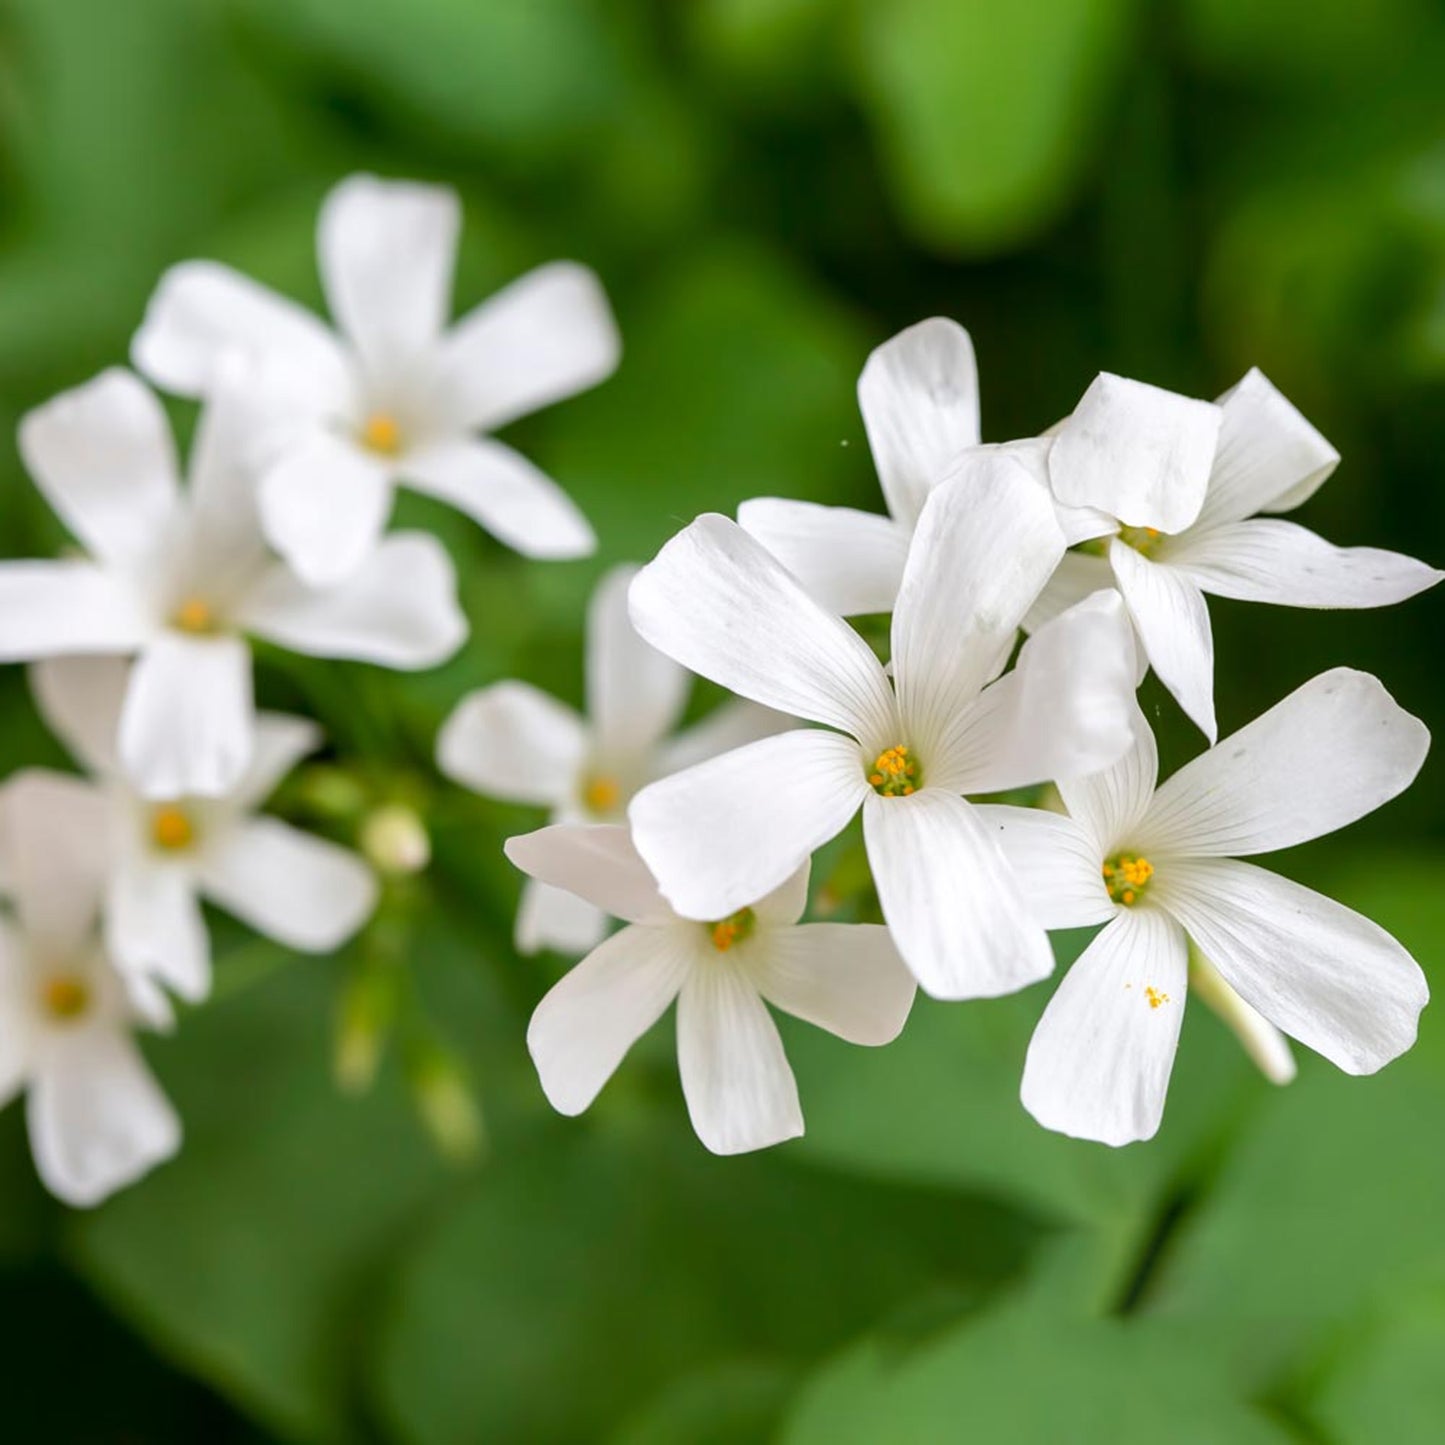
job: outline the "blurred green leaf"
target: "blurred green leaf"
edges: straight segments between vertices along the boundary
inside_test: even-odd
[[[795,1382],[793,1371],[780,1365],[743,1361],[732,1361],[709,1366],[670,1385],[609,1437],[608,1445],[735,1445],[766,1445],[775,1438],[775,1429]]]

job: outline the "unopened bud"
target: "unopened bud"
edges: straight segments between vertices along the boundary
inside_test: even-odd
[[[396,1008],[395,983],[383,973],[369,970],[354,974],[345,987],[340,998],[333,1059],[333,1073],[338,1088],[348,1094],[366,1093],[374,1082],[383,1049],[390,1034]]]
[[[375,809],[366,818],[361,828],[360,843],[365,856],[381,873],[395,876],[419,873],[427,867],[431,856],[430,838],[420,817],[414,809],[405,804],[393,803]]]
[[[437,1045],[429,1045],[414,1056],[408,1070],[409,1081],[420,1118],[441,1154],[453,1163],[466,1164],[475,1161],[481,1154],[484,1143],[484,1129],[480,1108],[457,1062]]]

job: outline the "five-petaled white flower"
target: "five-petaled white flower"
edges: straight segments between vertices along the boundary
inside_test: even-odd
[[[96,926],[104,879],[93,849],[79,849],[43,797],[10,796],[0,817],[0,888],[10,906],[10,916],[0,921],[0,1102],[24,1089],[31,1146],[40,1178],[55,1195],[74,1206],[92,1206],[175,1153],[182,1137],[178,1117],[149,1070],[131,1034],[138,1025],[166,1029],[173,1020],[164,993],[147,983],[130,990],[110,965]]]
[[[1056,428],[1046,466],[1068,540],[1084,547],[1068,554],[1028,622],[1033,626],[1102,586],[1118,585],[1150,666],[1206,736],[1216,739],[1213,639],[1204,593],[1243,600],[1315,608],[1369,608],[1398,602],[1434,585],[1444,574],[1413,558],[1372,547],[1337,548],[1298,524],[1257,514],[1290,511],[1312,496],[1338,464],[1339,455],[1258,370],[1252,370],[1214,405],[1106,374],[1096,379],[1073,414]]]
[[[265,535],[301,576],[316,585],[339,581],[365,558],[386,526],[397,482],[460,508],[512,548],[534,558],[568,558],[590,554],[596,543],[590,527],[570,499],[528,459],[481,434],[594,385],[614,371],[619,355],[618,333],[602,289],[592,271],[571,262],[540,266],[446,329],[460,216],[458,198],[448,188],[355,175],[335,186],[321,207],[317,252],[324,287],[340,336],[307,310],[222,265],[204,261],[184,262],[163,277],[132,346],[135,366],[163,388],[192,398],[210,393],[226,360],[243,355],[285,392],[287,425],[265,466],[259,496]]]
[[[629,620],[627,592],[637,568],[623,565],[606,573],[592,595],[587,622],[586,655],[587,718],[523,681],[505,681],[474,692],[460,702],[438,735],[438,765],[449,778],[486,796],[550,808],[552,822],[622,822],[633,794],[646,783],[774,732],[789,721],[750,702],[729,700],[697,725],[671,737],[684,708],[690,684],[688,671],[641,640]],[[605,935],[607,916],[582,897],[532,879],[524,889],[514,932],[518,949],[528,954],[549,946],[565,952],[584,952]]]
[[[311,656],[358,659],[400,668],[429,667],[449,657],[466,635],[450,559],[437,540],[420,532],[389,537],[358,571],[337,587],[313,590],[267,552],[256,521],[251,454],[263,422],[249,403],[223,388],[203,413],[192,452],[189,487],[182,491],[171,430],[157,397],[134,375],[115,368],[27,414],[19,429],[22,455],[50,504],[89,553],[86,559],[0,562],[0,660],[81,654],[136,655],[120,723],[118,747],[123,769],[144,797],[221,796],[236,784],[252,760],[255,729],[248,633]]]
[[[809,869],[806,863],[777,889],[718,920],[703,922],[679,917],[665,902],[622,826],[559,825],[508,840],[505,851],[516,866],[553,886],[574,891],[628,925],[596,948],[551,989],[533,1014],[526,1038],[545,1093],[556,1110],[574,1116],[587,1108],[633,1044],[676,999],[678,1066],[690,1117],[700,1141],[715,1154],[733,1154],[766,1147],[804,1133],[796,1085],[767,1004],[858,1044],[883,1045],[899,1035],[916,991],[884,927],[864,924],[799,924],[806,901]]]
[[[927,992],[948,999],[1007,993],[1048,974],[1054,961],[1045,935],[1030,919],[1000,849],[964,796],[1097,771],[1128,746],[1134,680],[1132,647],[1118,598],[1106,591],[1031,640],[1011,673],[998,678],[1020,622],[1065,546],[1045,491],[1006,453],[966,452],[959,474],[931,492],[917,524],[892,622],[892,680],[859,634],[812,598],[790,572],[740,527],[720,516],[703,516],[667,544],[631,585],[632,620],[656,648],[739,694],[835,730],[792,730],[729,753],[641,789],[628,809],[636,845],[672,906],[687,918],[723,918],[779,885],[862,808],[866,848],[881,906],[901,954]]]
[[[0,788],[0,810],[23,796],[25,809],[48,808],[55,821],[51,835],[69,850],[100,850],[96,868],[107,876],[103,905],[107,954],[127,978],[149,978],[196,1002],[210,992],[210,945],[199,901],[203,896],[289,948],[328,953],[360,928],[375,906],[378,886],[359,855],[272,818],[253,813],[297,761],[320,745],[320,729],[307,719],[267,713],[258,714],[252,762],[233,789],[219,798],[140,799],[120,769],[114,743],[131,664],[117,658],[65,658],[38,663],[32,670],[33,689],[41,714],[96,782],[40,769],[24,770]]]
[[[1062,981],[1036,1029],[1028,1053],[1021,1094],[1026,1108],[1050,1129],[1118,1145],[1153,1136],[1160,1122],[1187,994],[1190,946],[1211,971],[1209,984],[1353,1075],[1373,1072],[1410,1047],[1429,991],[1422,971],[1401,945],[1373,922],[1311,890],[1235,858],[1283,849],[1337,830],[1400,794],[1416,775],[1428,749],[1429,733],[1369,675],[1341,667],[1306,683],[1259,718],[1189,763],[1156,789],[1157,758],[1152,734],[1139,716],[1134,747],[1118,764],[1094,777],[1059,783],[1069,816],[1005,807],[985,809],[1039,921],[1050,928],[1106,924]],[[1288,1060],[1264,1038],[1261,1051],[1270,1073],[1288,1076]]]

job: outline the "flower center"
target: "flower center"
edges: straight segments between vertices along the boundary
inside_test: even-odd
[[[615,777],[604,775],[597,775],[587,780],[582,791],[583,802],[590,812],[600,815],[606,815],[615,811],[621,801],[622,795],[621,785]]]
[[[376,412],[368,417],[360,430],[360,440],[367,449],[384,456],[395,457],[402,449],[403,441],[401,427],[395,416],[385,412]]]
[[[755,927],[755,914],[751,908],[745,908],[724,919],[708,925],[710,941],[719,952],[726,952],[736,944],[751,936]]]
[[[868,781],[877,793],[883,796],[909,796],[921,785],[921,767],[907,745],[895,745],[879,754],[868,774]]]
[[[167,851],[180,851],[191,845],[195,838],[195,827],[188,813],[177,804],[165,804],[153,809],[150,821],[150,831],[152,842],[158,847]]]
[[[204,634],[212,632],[216,625],[216,618],[212,606],[201,597],[193,596],[184,599],[172,616],[172,623],[178,630],[193,634]]]
[[[72,975],[59,975],[49,978],[44,984],[41,991],[41,1003],[53,1019],[70,1022],[84,1014],[90,1003],[90,990],[84,981]]]
[[[1139,527],[1123,526],[1118,534],[1121,540],[1142,554],[1149,555],[1166,536],[1159,530],[1151,527]]]
[[[1155,870],[1147,859],[1137,854],[1122,852],[1102,864],[1102,873],[1107,891],[1112,900],[1125,906],[1133,906],[1147,889]],[[1151,1006],[1158,1007],[1156,1003],[1151,998]]]

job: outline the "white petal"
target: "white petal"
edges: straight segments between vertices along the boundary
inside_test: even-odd
[[[892,517],[910,528],[922,509],[930,490],[943,480],[964,449],[977,445],[980,439],[977,368],[972,342],[964,328],[945,318],[931,318],[911,326],[871,352],[858,383],[858,399],[880,481]]]
[[[630,594],[632,623],[647,641],[688,668],[764,705],[882,742],[893,729],[894,703],[882,668],[864,640],[839,618],[823,610],[761,545],[729,519],[709,513],[675,536],[633,582]]]
[[[163,983],[182,997],[196,1003],[210,993],[212,978],[209,937],[196,894],[195,882],[187,868],[136,857],[113,875],[106,897],[105,932],[108,951],[118,970],[129,979],[140,978]]]
[[[124,657],[91,656],[47,658],[31,665],[29,672],[31,690],[43,719],[75,759],[89,772],[102,775],[115,773],[118,763],[116,748],[119,720],[129,680],[130,664]]]
[[[658,751],[658,776],[664,776],[747,744],[796,727],[796,719],[744,699],[732,699],[722,703],[700,721],[664,743]]]
[[[586,675],[588,716],[601,752],[643,752],[671,732],[685,708],[691,680],[686,670],[642,640],[632,626],[628,609],[628,588],[638,569],[628,566],[612,568],[597,585],[588,608]]]
[[[1047,624],[1025,643],[1013,670],[991,685],[956,723],[947,746],[948,767],[929,774],[929,782],[963,793],[992,793],[1063,777],[1087,776],[1115,763],[1132,744],[1132,718],[1136,708],[1134,631],[1118,593],[1110,590],[1099,593]]]
[[[1179,1036],[1187,990],[1187,948],[1182,930],[1167,914],[1153,907],[1124,911],[1089,945],[1061,982],[1039,1022],[1028,1048],[1021,1093],[1023,1106],[1046,1128],[1116,1146],[1153,1137],[1159,1127]]]
[[[1214,697],[1214,647],[1207,605],[1198,587],[1185,574],[1165,564],[1153,562],[1117,538],[1110,545],[1110,562],[1151,666],[1162,683],[1212,743],[1217,737]]]
[[[739,969],[717,966],[692,969],[678,999],[677,1029],[679,1070],[691,1120],[699,1139],[714,1154],[731,1155],[766,1147],[803,1134],[803,1122],[795,1084],[776,1027],[756,990]]]
[[[1298,1071],[1286,1036],[1241,997],[1195,948],[1190,956],[1190,986],[1193,996],[1206,1004],[1235,1034],[1247,1054],[1269,1081],[1281,1085],[1291,1082]]]
[[[1167,533],[1179,532],[1195,520],[1203,503],[1222,421],[1220,407],[1107,373],[1100,374],[1056,433],[1049,463],[1055,496],[1066,506],[1098,508],[1131,526],[1152,527]]]
[[[1102,875],[1103,853],[1087,829],[1075,819],[1038,809],[998,805],[977,805],[976,813],[1000,846],[1030,914],[1044,929],[1067,929],[1105,922],[1118,911],[1106,892]]]
[[[243,818],[210,839],[198,862],[198,875],[205,895],[261,933],[299,951],[325,953],[338,947],[363,925],[377,904],[377,883],[370,869],[356,853],[270,817]]]
[[[514,449],[492,439],[462,439],[434,445],[407,457],[401,469],[403,483],[460,510],[520,555],[543,560],[561,560],[589,556],[596,550],[596,535],[578,507],[555,482]]]
[[[1419,1014],[1428,999],[1428,985],[1418,965],[1397,941],[1368,919],[1322,895],[1249,864],[1219,859],[1175,864],[1157,876],[1160,900],[1180,921],[1202,953],[1236,991],[1265,1018],[1348,1073],[1371,1074],[1408,1049],[1415,1041]]]
[[[134,1181],[177,1151],[181,1140],[180,1122],[130,1036],[103,1029],[89,1029],[71,1035],[32,1082],[27,1102],[27,1121],[37,1170],[49,1190],[70,1205],[89,1208]]]
[[[0,564],[0,661],[26,661],[50,655],[128,653],[140,646],[154,625],[135,591],[119,578],[85,561],[7,561]]]
[[[563,1114],[578,1115],[589,1106],[635,1041],[653,1025],[677,995],[692,962],[675,929],[631,926],[608,938],[557,983],[539,1003],[527,1030],[527,1043],[543,1089],[551,1105]]]
[[[761,995],[774,1006],[856,1044],[881,1045],[896,1039],[906,1022],[915,994],[914,979],[899,957],[887,928],[878,925],[820,923],[770,929],[758,936],[757,957],[747,959],[747,969]]]
[[[1437,584],[1445,574],[1407,555],[1369,547],[1337,548],[1298,524],[1272,519],[1254,519],[1191,531],[1168,545],[1161,555],[1170,567],[1183,571],[1201,590],[1225,597],[1290,606],[1324,608],[1370,608],[1398,603]]]
[[[756,742],[649,785],[634,797],[628,811],[636,846],[672,907],[685,918],[717,920],[753,903],[785,882],[817,848],[843,830],[868,792],[857,744],[835,734],[814,730],[796,730]]]
[[[749,906],[760,921],[779,925],[795,925],[800,920],[807,906],[811,871],[811,859],[804,862],[796,872],[776,888]]]
[[[448,315],[457,241],[461,223],[460,205],[454,192],[443,187],[355,174],[340,182],[328,194],[319,213],[317,245],[320,269],[331,313],[357,349],[372,377],[415,358],[437,342]]]
[[[514,930],[514,946],[521,955],[530,956],[548,948],[574,957],[588,952],[607,936],[609,929],[608,915],[594,905],[563,889],[529,879],[524,885],[519,902]]]
[[[268,541],[308,586],[323,588],[347,579],[375,549],[391,512],[393,493],[386,466],[354,443],[328,429],[316,428],[287,450],[262,476],[258,492],[261,524]]]
[[[516,802],[558,806],[571,798],[587,748],[582,722],[573,710],[527,683],[506,681],[471,693],[461,700],[440,730],[437,746],[438,766],[446,776],[483,795]]]
[[[737,515],[739,524],[785,566],[824,607],[843,616],[891,612],[897,595],[908,551],[910,528],[888,517],[849,508],[777,498],[758,498],[741,503]]]
[[[992,997],[1011,992],[1050,974],[1054,959],[1044,930],[1031,918],[1018,885],[991,830],[974,807],[953,794],[927,789],[910,797],[869,796],[864,808],[865,841],[882,911],[901,954],[924,990],[935,997],[949,999]]]
[[[610,916],[634,923],[655,923],[670,920],[673,916],[660,895],[651,873],[637,852],[625,826],[558,824],[507,839],[504,850],[509,860],[530,877],[583,898]]]
[[[170,424],[156,396],[132,373],[112,367],[87,383],[58,396],[22,417],[18,442],[25,465],[54,510],[85,549],[100,560],[119,564],[136,563],[152,554],[176,510],[179,498],[177,457]]]
[[[1219,401],[1223,416],[1209,487],[1196,524],[1202,528],[1242,520],[1262,511],[1287,511],[1304,502],[1333,473],[1340,455],[1258,369],[1252,369]]]
[[[620,355],[620,337],[602,286],[592,270],[572,262],[553,262],[529,272],[462,318],[442,341],[442,386],[447,410],[458,427],[495,430],[510,421],[592,387],[613,373]]]
[[[1023,620],[1023,629],[1031,633],[1096,592],[1114,586],[1113,571],[1105,557],[1072,550],[1065,552],[1045,586]]]
[[[312,313],[228,267],[206,261],[190,261],[166,271],[148,304],[145,318],[131,345],[135,367],[163,389],[194,398],[210,392],[222,379],[228,365],[242,358],[284,369],[292,379],[299,397],[319,411],[332,409],[351,389],[346,360],[336,339]]]
[[[368,559],[342,584],[323,590],[309,588],[281,565],[265,573],[238,610],[237,623],[294,651],[313,656],[354,659],[406,670],[428,668],[449,659],[466,638],[467,624],[457,602],[455,569],[444,547],[433,537],[420,533],[397,533],[384,538]]]
[[[1101,860],[1126,841],[1145,815],[1153,798],[1158,772],[1157,746],[1150,726],[1136,704],[1130,721],[1134,744],[1113,766],[1087,777],[1058,779],[1059,791],[1071,817],[1091,835]]]
[[[226,804],[234,810],[249,811],[260,805],[300,760],[318,749],[323,739],[321,728],[310,719],[275,713],[259,713],[256,718],[251,761],[241,778],[226,798]]]
[[[892,623],[892,661],[900,712],[912,736],[896,739],[920,750],[925,771],[929,765],[929,749],[942,746],[953,720],[997,671],[999,656],[1011,643],[1021,621],[1063,555],[1063,542],[1048,499],[1017,460],[1001,450],[969,452],[957,470],[930,495],[915,532]]]
[[[192,795],[220,797],[237,784],[251,760],[254,734],[251,655],[241,638],[196,636],[166,631],[153,640],[136,660],[120,722],[119,751],[128,778],[144,797],[165,799]]]
[[[1430,744],[1426,726],[1398,706],[1375,677],[1342,667],[1315,677],[1245,727],[1184,766],[1161,786],[1140,828],[1140,845],[1191,856],[1239,856],[1273,851],[1328,834],[1368,814],[1404,790],[1418,773]]]

